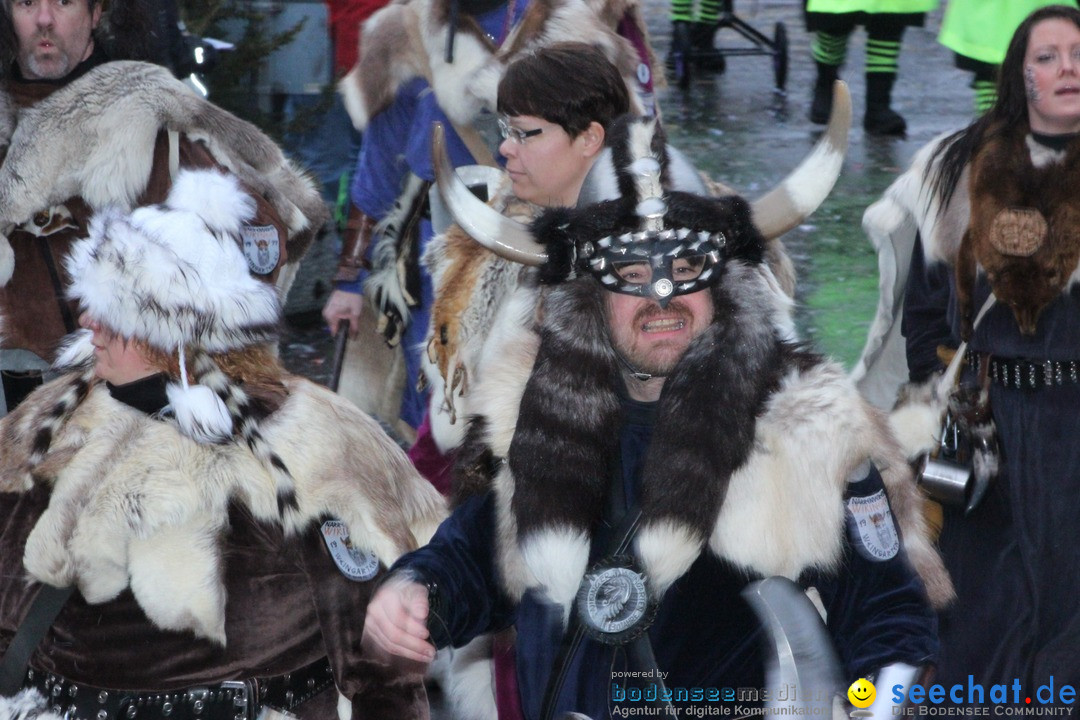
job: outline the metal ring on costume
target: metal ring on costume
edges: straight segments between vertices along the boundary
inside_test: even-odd
[[[576,609],[583,628],[590,637],[605,644],[621,645],[637,638],[650,626],[654,618],[656,607],[649,599],[646,580],[633,557],[627,556],[613,556],[600,561],[589,570],[583,579],[576,598]]]

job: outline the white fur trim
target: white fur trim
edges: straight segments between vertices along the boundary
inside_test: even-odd
[[[170,208],[190,213],[199,217],[211,231],[234,234],[240,231],[243,220],[254,217],[256,208],[254,199],[240,188],[235,178],[214,171],[184,171],[176,176],[166,202]],[[151,208],[136,211],[151,213]],[[152,229],[152,224],[148,220],[147,229]],[[161,216],[154,212],[150,217]]]
[[[664,520],[643,526],[639,531],[635,540],[637,558],[641,560],[650,585],[650,593],[655,597],[659,597],[680,577],[685,573],[700,555],[704,545],[704,539],[692,528],[684,524],[668,520]]]
[[[890,427],[906,457],[911,460],[936,448],[938,444],[944,415],[944,406],[919,403],[910,403],[899,407],[888,415]]]
[[[0,720],[62,720],[59,714],[49,711],[47,699],[35,688],[21,690],[17,695],[9,697],[0,696]]]
[[[15,258],[13,250],[8,240],[5,232],[0,232],[0,287],[6,286],[13,274]]]
[[[498,716],[495,700],[494,664],[492,658],[492,635],[480,635],[463,647],[454,651],[446,677],[444,689],[450,701],[452,712],[451,716],[457,720],[497,720]]]
[[[82,366],[93,360],[94,356],[94,347],[92,343],[93,331],[86,329],[80,329],[66,336],[61,345],[56,359],[53,364],[53,369],[59,371]]]
[[[805,568],[833,569],[840,561],[843,544],[844,506],[842,500],[846,479],[853,469],[868,458],[873,448],[872,428],[858,396],[840,368],[831,364],[817,366],[804,373],[791,373],[781,381],[781,389],[770,398],[755,430],[755,452],[733,476],[709,545],[717,554],[767,575],[782,575],[794,581]]]
[[[233,421],[224,403],[210,388],[202,385],[171,383],[166,386],[168,400],[177,422],[184,434],[201,443],[214,443],[228,441],[233,436]]]
[[[338,691],[337,704],[337,712],[338,720],[351,720],[353,712],[352,702]]]
[[[533,532],[520,542],[522,557],[548,598],[564,608],[564,621],[568,616],[571,605],[579,587],[587,566],[589,553],[589,537],[585,531],[567,527],[550,527]]]
[[[211,352],[224,352],[271,339],[281,313],[276,289],[252,276],[236,238],[210,228],[201,214],[167,206],[139,208],[129,216],[116,210],[106,211],[92,219],[89,237],[74,244],[64,264],[72,278],[68,296],[79,300],[93,318],[127,338],[139,338],[168,353],[183,345],[195,344]],[[253,210],[252,200],[241,191],[236,180],[217,171],[182,171],[167,204],[175,198],[185,206],[203,205],[215,225],[237,227]]]

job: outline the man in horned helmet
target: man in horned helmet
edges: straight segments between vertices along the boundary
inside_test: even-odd
[[[256,204],[235,179],[218,171],[180,171],[164,204],[94,215],[87,238],[76,243],[66,262],[83,327],[57,361],[63,376],[35,390],[0,425],[0,718],[141,718],[145,720],[262,718],[419,720],[429,715],[421,675],[377,661],[359,648],[364,606],[384,568],[428,538],[445,513],[443,500],[373,420],[334,393],[284,371],[274,353],[282,309],[275,287],[252,277],[237,238]]]
[[[909,684],[937,649],[932,604],[947,603],[952,589],[926,534],[910,472],[880,416],[861,399],[842,369],[792,342],[789,300],[765,261],[765,240],[740,197],[709,198],[672,188],[673,168],[656,120],[627,121],[611,132],[611,191],[594,184],[585,207],[547,210],[530,227],[531,241],[518,241],[505,223],[495,244],[539,265],[540,294],[530,321],[495,329],[491,356],[508,358],[505,366],[490,366],[472,389],[474,413],[456,471],[487,486],[458,506],[429,545],[400,559],[368,608],[365,637],[387,652],[420,661],[431,660],[437,647],[461,644],[479,632],[511,623],[517,628],[517,680],[524,717],[547,719],[573,711],[597,718],[624,715],[630,701],[659,704],[653,715],[733,701],[707,689],[765,688],[760,624],[739,594],[751,579],[779,575],[798,582],[822,609],[842,661],[845,685],[862,676]]]
[[[96,211],[112,205],[129,209],[163,200],[179,168],[226,168],[241,179],[258,208],[239,234],[252,274],[278,286],[283,298],[303,254],[327,213],[317,188],[288,162],[277,145],[260,131],[195,94],[163,68],[143,61],[153,48],[153,14],[143,0],[113,0],[106,12],[100,0],[0,0],[0,319],[3,348],[28,351],[51,362],[60,338],[77,328],[77,309],[64,298],[69,280],[64,263],[73,242],[86,235],[88,219]]]

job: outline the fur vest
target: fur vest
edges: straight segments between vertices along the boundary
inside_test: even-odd
[[[0,91],[0,155],[7,150],[0,172],[0,285],[5,284],[14,272],[12,251],[5,235],[43,209],[75,197],[82,197],[93,211],[112,205],[130,209],[145,189],[150,175],[156,136],[164,128],[205,144],[212,156],[273,206],[288,230],[288,265],[278,285],[287,288],[305,251],[327,215],[325,205],[314,182],[291,164],[274,142],[255,127],[199,97],[162,67],[140,62],[121,61],[102,64],[33,106],[16,112],[10,99]]]
[[[716,320],[690,346],[665,384],[642,481],[642,522],[634,548],[655,594],[660,594],[687,570],[704,548],[751,572],[793,578],[812,568],[828,571],[840,567],[844,550],[846,485],[869,460],[880,470],[911,561],[924,580],[933,603],[940,607],[952,598],[951,584],[929,539],[921,512],[922,498],[883,417],[863,400],[839,366],[798,350],[783,340],[790,302],[766,265],[729,260],[721,281],[712,288]],[[580,278],[543,290],[538,306],[539,326],[509,312],[492,332],[486,355],[493,360],[472,389],[473,405],[484,413],[473,421],[459,460],[464,476],[487,477],[495,490],[499,538],[498,562],[508,595],[519,599],[527,588],[542,588],[551,599],[568,608],[587,566],[591,528],[598,518],[609,482],[606,460],[617,444],[619,401],[614,389],[620,367],[607,341],[599,286],[592,278]]]
[[[462,16],[455,34],[453,63],[444,60],[450,3],[445,0],[408,0],[379,9],[363,26],[358,64],[339,83],[347,109],[357,128],[364,129],[372,117],[388,106],[403,83],[415,77],[427,78],[446,116],[459,127],[470,124],[482,110],[494,111],[498,84],[506,65],[518,54],[559,41],[583,41],[601,46],[610,60],[619,68],[629,88],[636,88],[640,58],[632,44],[614,32],[617,25],[628,13],[640,29],[642,38],[647,36],[636,0],[532,0],[523,18],[499,48],[470,17]],[[637,113],[641,113],[640,99],[631,94]],[[650,67],[657,67],[650,48]]]
[[[41,427],[46,426],[76,376],[64,376],[39,389],[0,423],[0,492],[25,492],[35,483],[47,483],[51,489],[50,503],[27,539],[23,565],[32,579],[59,587],[75,583],[88,603],[107,602],[129,587],[149,619],[161,629],[194,631],[197,635],[225,644],[223,562],[217,538],[227,524],[229,502],[243,502],[258,521],[281,524],[273,480],[251,451],[239,444],[200,445],[182,435],[171,422],[156,420],[113,399],[103,384],[97,383],[55,435],[47,454],[30,477],[26,470]],[[399,448],[382,432],[377,423],[331,392],[304,379],[286,377],[287,400],[259,425],[264,438],[289,468],[295,480],[298,512],[285,532],[298,533],[309,523],[331,516],[345,522],[354,545],[373,551],[385,566],[428,539],[445,514],[445,503],[432,486],[420,478]]]

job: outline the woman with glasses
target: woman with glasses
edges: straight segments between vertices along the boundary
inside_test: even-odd
[[[489,204],[508,216],[527,221],[547,207],[573,207],[586,177],[604,147],[608,129],[615,119],[631,110],[629,91],[618,70],[597,47],[580,43],[558,43],[511,63],[498,87],[498,125],[503,139],[497,150],[505,159],[505,173]],[[469,396],[468,387],[486,369],[481,361],[490,331],[498,318],[532,306],[536,283],[514,264],[481,249],[461,227],[454,225],[430,242],[422,261],[431,275],[435,293],[428,334],[425,376],[432,391],[429,413],[409,454],[419,468],[436,469],[435,485],[451,490],[451,467],[455,462],[464,467],[468,460],[453,457],[464,436],[470,403],[485,404],[485,400]],[[468,686],[453,680],[448,695],[456,718],[487,718],[462,690]],[[495,678],[513,678],[513,647],[500,638],[496,640]],[[507,698],[517,696],[497,679],[498,717],[516,717],[517,707],[504,707]],[[452,496],[463,499],[473,493],[467,472],[454,476]],[[482,636],[471,647],[487,663],[490,637]],[[454,667],[456,678],[468,675],[463,666]],[[493,676],[489,671],[471,674],[487,681]],[[459,650],[457,658],[470,656]]]

